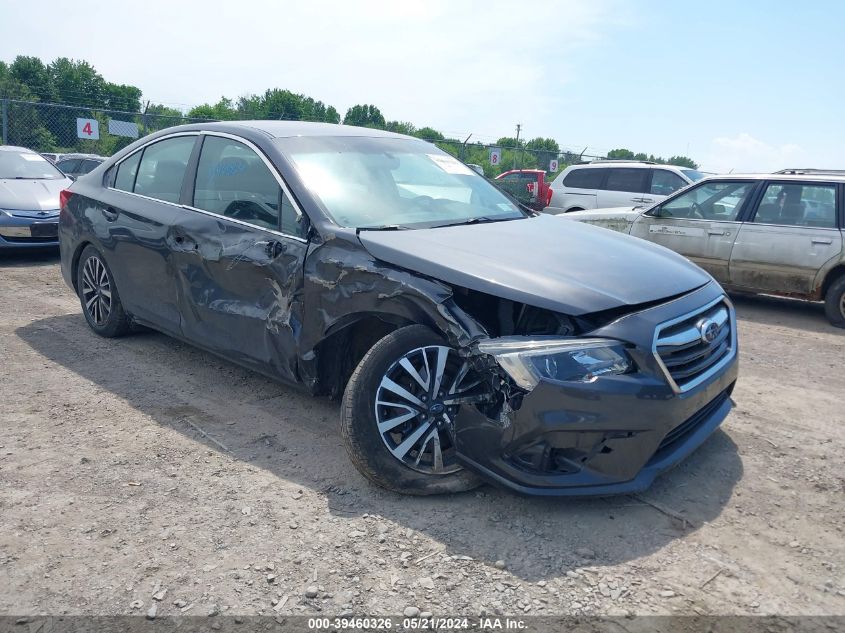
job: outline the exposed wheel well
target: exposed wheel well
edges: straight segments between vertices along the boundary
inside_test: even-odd
[[[572,207],[574,208],[570,208],[565,211],[566,213],[579,211],[583,211],[584,209],[580,207]]]
[[[71,277],[74,290],[78,292],[77,281],[78,263],[84,249],[90,244],[90,242],[84,241],[78,245],[76,250],[73,255],[71,263]]]
[[[823,282],[821,290],[821,299],[824,299],[830,286],[843,275],[845,275],[845,264],[840,264],[835,267],[828,273]]]
[[[389,333],[401,327],[413,323],[404,319],[384,316],[367,315],[336,331],[321,341],[317,347],[319,384],[318,392],[329,396],[334,399],[342,396],[350,377],[365,354],[381,339]]]

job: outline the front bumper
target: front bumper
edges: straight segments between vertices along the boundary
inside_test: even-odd
[[[651,335],[642,336],[633,355],[640,369],[632,374],[600,377],[592,383],[570,383],[545,380],[493,420],[476,407],[462,407],[455,420],[456,446],[460,462],[490,481],[524,494],[554,496],[605,495],[639,492],[649,487],[656,477],[688,456],[716,430],[734,405],[730,397],[738,374],[737,351],[718,371],[696,387],[680,393],[670,385],[660,368],[650,363],[653,324],[666,321],[688,307],[711,301],[718,286],[711,284],[689,298],[621,319],[604,330],[624,340],[623,332],[650,330]]]
[[[0,212],[0,250],[44,248],[53,248],[59,246],[58,235],[58,215],[50,215],[43,217],[22,217],[12,216]]]

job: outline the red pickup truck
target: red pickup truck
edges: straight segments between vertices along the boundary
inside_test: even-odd
[[[502,188],[528,206],[536,210],[541,210],[549,205],[552,197],[552,190],[550,186],[550,182],[546,180],[546,172],[538,169],[522,169],[520,170],[510,170],[498,175],[495,179],[501,181]]]

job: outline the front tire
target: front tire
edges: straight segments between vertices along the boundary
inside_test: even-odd
[[[93,246],[87,245],[80,256],[77,271],[77,288],[84,316],[88,324],[94,332],[103,337],[110,338],[123,336],[130,330],[131,321],[123,308],[113,276],[101,253]]]
[[[484,398],[483,388],[465,361],[432,330],[422,325],[413,325],[398,329],[378,341],[364,356],[347,384],[341,407],[341,431],[349,456],[358,470],[371,481],[384,488],[405,494],[422,495],[462,492],[476,487],[481,483],[476,476],[464,470],[455,459],[453,423],[459,407]]]
[[[841,275],[828,289],[825,298],[825,312],[830,323],[836,327],[845,328],[845,275]]]

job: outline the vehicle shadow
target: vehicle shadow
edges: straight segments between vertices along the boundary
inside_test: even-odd
[[[488,486],[469,493],[431,497],[409,497],[384,491],[363,480],[348,460],[337,429],[338,403],[305,395],[158,333],[144,332],[121,339],[101,339],[88,330],[81,315],[65,315],[41,319],[16,330],[17,335],[35,351],[123,400],[163,428],[175,430],[217,452],[273,474],[279,481],[278,490],[266,502],[284,507],[279,491],[303,486],[324,497],[333,516],[355,519],[366,514],[379,516],[403,528],[412,528],[435,540],[446,554],[471,557],[489,564],[504,559],[510,572],[531,582],[561,575],[565,570],[592,565],[612,565],[645,557],[719,516],[744,471],[736,445],[725,431],[718,431],[689,459],[662,477],[644,495],[585,499],[526,498]]]
[[[28,250],[0,250],[0,269],[4,268],[42,266],[53,266],[59,262],[60,257],[58,248],[52,247],[50,248],[43,248]]]
[[[730,293],[731,299],[737,311],[738,319],[765,325],[775,325],[808,331],[827,333],[843,333],[842,329],[832,326],[826,317],[823,303],[765,295],[759,295]]]

